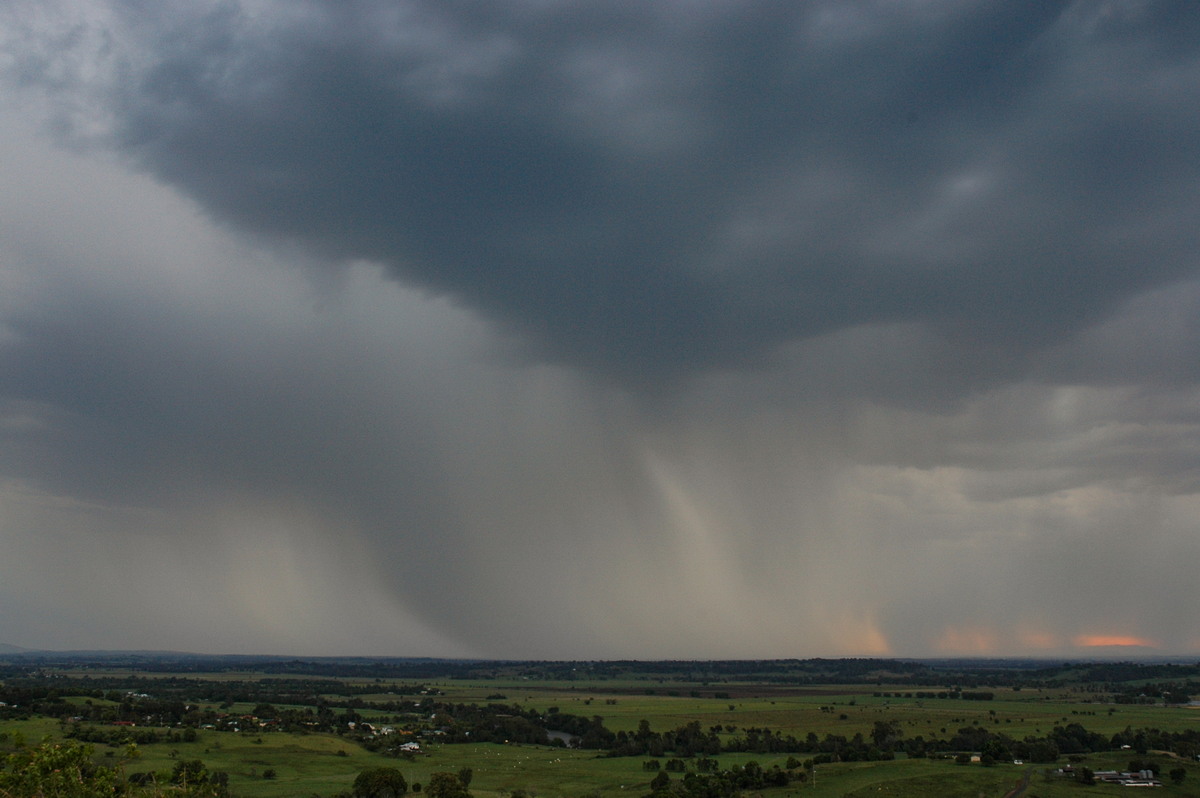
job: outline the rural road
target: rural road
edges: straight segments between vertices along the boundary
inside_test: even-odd
[[[1024,773],[1019,783],[1011,790],[1004,795],[1003,798],[1020,798],[1025,792],[1029,784],[1032,768],[1027,768]]]

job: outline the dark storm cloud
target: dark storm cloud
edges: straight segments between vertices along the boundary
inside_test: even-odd
[[[1196,213],[1197,48],[1186,34],[1200,15],[1192,4],[1040,3],[1019,9],[985,4],[766,3],[744,4],[370,3],[177,6],[119,5],[113,131],[124,153],[238,227],[311,245],[332,257],[380,260],[403,280],[452,296],[518,330],[550,356],[635,380],[753,361],[785,342],[863,323],[924,322],[999,365],[1099,318],[1130,294],[1194,272],[1197,233],[1179,219]]]
[[[0,595],[0,643],[307,652],[619,657],[1066,652],[1078,635],[1144,635],[1175,651],[1200,649],[1187,564],[1196,561],[1200,447],[1197,242],[1198,18],[1194,4],[1134,2],[1041,3],[1022,10],[978,3],[65,2],[38,1],[0,9],[6,88],[0,113]],[[1115,614],[1111,590],[1125,571],[1148,587]]]

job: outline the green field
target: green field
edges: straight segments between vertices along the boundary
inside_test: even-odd
[[[669,696],[660,688],[655,695],[645,695],[644,685],[631,684],[629,693],[614,693],[613,684],[579,685],[567,690],[554,685],[440,682],[433,685],[446,692],[446,700],[482,703],[488,694],[502,693],[506,700],[544,711],[553,705],[573,714],[602,716],[607,727],[615,731],[633,731],[644,718],[657,730],[670,729],[698,719],[703,727],[726,725],[768,727],[790,735],[869,734],[876,720],[892,720],[903,724],[906,736],[942,734],[966,725],[983,724],[1015,738],[1044,733],[1055,726],[1078,722],[1092,731],[1110,735],[1126,728],[1151,726],[1177,732],[1200,726],[1200,708],[1102,704],[1086,701],[1087,697],[1067,691],[997,690],[993,701],[874,697],[875,692],[902,692],[905,688],[892,686],[826,685],[806,690],[802,688],[771,691],[749,685],[732,687],[730,699],[686,697],[687,687],[680,688],[681,696]]]

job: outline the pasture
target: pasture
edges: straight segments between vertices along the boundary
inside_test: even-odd
[[[691,690],[712,692],[713,686],[679,684],[668,688],[646,688],[644,682],[615,687],[611,682],[564,686],[532,683],[462,683],[453,681],[432,683],[448,701],[484,703],[487,695],[504,694],[504,703],[514,703],[544,712],[553,706],[571,714],[603,717],[606,728],[630,732],[644,719],[658,732],[699,721],[704,729],[715,726],[760,727],[803,738],[806,734],[869,735],[876,720],[899,722],[905,736],[945,736],[964,726],[982,725],[1015,738],[1044,734],[1057,725],[1076,723],[1108,736],[1127,728],[1154,727],[1173,732],[1200,726],[1200,708],[1096,702],[1091,695],[1064,690],[996,689],[993,701],[883,697],[875,693],[913,694],[912,686],[823,685],[810,688],[772,688],[761,685],[718,685],[719,691],[729,693],[731,698],[690,697]]]

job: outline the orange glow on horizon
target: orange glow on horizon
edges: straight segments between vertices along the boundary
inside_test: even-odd
[[[858,657],[887,657],[893,654],[889,640],[872,617],[847,610],[834,620],[837,630],[833,648],[841,653],[841,656]]]
[[[857,648],[868,656],[879,657],[886,657],[892,654],[891,647],[885,635],[875,626],[871,624],[860,630],[856,642]]]
[[[1148,639],[1129,635],[1110,635],[1097,634],[1093,635],[1080,635],[1075,637],[1072,642],[1078,647],[1098,647],[1131,646],[1153,647],[1154,643]]]

